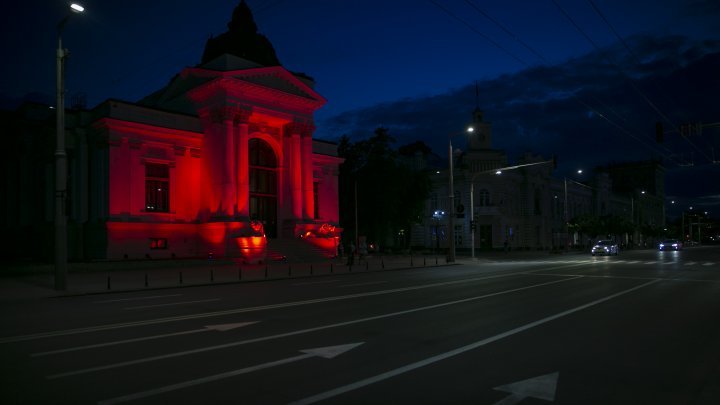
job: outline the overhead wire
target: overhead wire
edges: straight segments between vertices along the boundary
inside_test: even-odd
[[[635,53],[627,43],[624,38],[620,35],[605,15],[599,8],[593,0],[588,0],[588,1],[595,12],[608,27],[614,35],[627,51],[637,66],[643,65]],[[671,123],[673,131],[681,135],[681,139],[682,138],[696,148],[697,148],[690,139],[683,135],[679,128],[672,123]],[[666,96],[667,100],[672,100],[672,98]]]
[[[589,37],[585,32],[575,21],[563,7],[555,0],[551,0],[561,12],[571,23],[576,29],[596,50],[607,62],[614,66],[627,81],[630,85],[651,108],[665,121],[670,124],[672,128],[677,128],[667,115],[662,112],[649,98],[646,94],[639,89],[632,78],[600,48],[598,44]],[[691,143],[700,153],[710,161],[712,161],[704,152],[695,145]]]
[[[621,125],[613,121],[604,114],[591,106],[579,98],[574,92],[568,93],[579,103],[599,117],[607,122],[619,130],[628,135],[651,150],[662,155],[673,162],[673,156],[668,155],[634,134]],[[469,4],[478,12],[499,27],[507,34],[533,53],[550,67],[557,67],[551,63],[540,53],[535,50],[504,26],[475,4],[468,0],[464,0]],[[503,47],[483,33],[479,31],[473,26],[446,8],[442,6],[434,0],[428,0],[433,4],[455,19],[459,21],[474,32],[478,34],[525,66],[530,68],[530,65]]]
[[[530,64],[529,64],[505,48],[488,36],[482,32],[478,30],[473,26],[434,0],[427,0],[430,2],[453,18],[457,20],[471,30],[485,39],[496,47],[501,50],[514,59],[526,67],[530,67]]]

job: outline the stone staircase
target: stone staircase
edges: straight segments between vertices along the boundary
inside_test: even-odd
[[[298,238],[290,239],[268,239],[267,248],[267,259],[269,262],[278,261],[293,263],[310,263],[325,262],[329,260],[332,256],[331,252],[327,252],[323,249]]]

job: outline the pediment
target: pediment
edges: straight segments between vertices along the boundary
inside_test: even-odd
[[[198,67],[186,68],[169,83],[166,87],[142,100],[140,104],[192,113],[192,105],[186,96],[192,93],[203,92],[204,88],[215,86],[219,83],[229,83],[231,88],[240,88],[244,94],[262,94],[273,99],[292,99],[314,110],[325,104],[326,100],[311,87],[313,83],[311,79],[295,74],[280,66],[263,67],[252,62],[232,55],[226,54]]]

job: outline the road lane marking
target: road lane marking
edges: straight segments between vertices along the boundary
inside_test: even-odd
[[[258,323],[256,322],[246,322],[229,324],[213,325],[204,326],[204,328],[186,331],[150,336],[96,344],[75,347],[31,354],[30,357],[39,357],[76,351],[110,346],[137,342],[184,335],[213,331],[226,331]]]
[[[342,280],[337,279],[333,279],[335,280],[325,280],[309,282],[295,283],[291,285],[295,286],[299,286],[310,285],[320,284],[333,283],[341,281]]]
[[[714,262],[706,262],[708,263],[704,263],[703,266],[710,266],[714,265]]]
[[[220,298],[216,298],[214,299],[207,299],[203,300],[187,301],[170,303],[150,305],[139,306],[123,308],[125,310],[132,310],[162,307],[191,304],[198,303],[209,302],[220,301]]]
[[[140,399],[193,386],[228,378],[252,372],[299,361],[310,358],[317,357],[328,359],[332,359],[363,344],[364,342],[300,350],[303,354],[283,359],[235,370],[178,383],[136,393],[101,401],[97,404],[104,405],[111,405]]]
[[[98,301],[94,301],[94,303],[110,303],[115,302],[132,301],[136,300],[155,299],[180,296],[183,294],[170,294],[168,295],[148,296],[140,297],[126,298],[120,299],[106,300]]]
[[[698,263],[696,262],[692,261],[694,262],[689,262],[685,263],[685,266],[692,266]]]
[[[387,283],[390,281],[371,281],[373,282],[356,283],[352,284],[348,284],[337,286],[341,288],[345,287],[348,287],[363,286],[381,284]]]
[[[554,402],[557,389],[557,381],[559,377],[559,372],[556,372],[539,376],[496,387],[492,389],[504,392],[511,394],[510,395],[492,405],[514,405],[520,403],[526,398],[537,398],[545,401]]]
[[[289,332],[241,341],[161,355],[116,363],[71,371],[47,376],[46,379],[54,379],[99,371],[112,369],[155,361],[211,351],[282,338],[339,327],[351,325],[409,314],[469,302],[530,289],[564,282],[583,278],[581,276],[562,279],[478,296],[400,311],[342,322]]]
[[[366,386],[371,385],[440,361],[478,348],[516,334],[597,305],[656,283],[661,280],[653,280],[634,287],[605,297],[577,307],[555,314],[496,335],[447,352],[436,355],[368,378],[296,401],[291,403],[293,405],[301,405],[310,404],[331,398]]]
[[[352,294],[316,299],[244,308],[238,308],[219,311],[152,319],[148,320],[104,325],[23,335],[0,338],[0,344],[32,340],[53,337],[117,329],[140,326],[152,325],[173,322],[229,315],[299,306],[344,300],[411,291],[450,285],[508,277],[519,275],[526,275],[524,270],[511,273],[497,274],[489,276],[471,278],[414,286]],[[577,265],[566,265],[542,270],[552,270],[579,266]]]

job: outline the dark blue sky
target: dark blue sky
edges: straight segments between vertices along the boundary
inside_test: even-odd
[[[495,147],[507,149],[511,160],[524,151],[560,156],[560,172],[630,159],[663,158],[668,168],[668,194],[682,198],[683,204],[720,204],[720,171],[709,160],[720,160],[720,129],[707,129],[701,137],[685,139],[669,133],[665,145],[654,144],[654,122],[666,121],[666,129],[689,121],[720,122],[719,102],[720,4],[717,0],[516,0],[494,1],[468,0],[248,0],[259,28],[274,44],[278,57],[286,68],[314,76],[318,90],[329,102],[316,114],[317,138],[334,139],[345,133],[355,137],[369,136],[379,124],[388,127],[401,145],[421,138],[441,153],[449,131],[461,131],[475,105],[475,81],[480,89],[480,106],[494,126]],[[200,2],[162,0],[90,1],[82,2],[88,12],[70,19],[63,34],[64,45],[71,50],[67,80],[68,97],[85,92],[89,108],[109,98],[135,101],[166,84],[175,73],[200,61],[206,38],[223,33],[238,0],[208,0]],[[52,101],[55,87],[56,23],[63,17],[67,2],[58,0],[26,0],[1,16],[3,58],[0,101],[5,108],[24,98]]]

